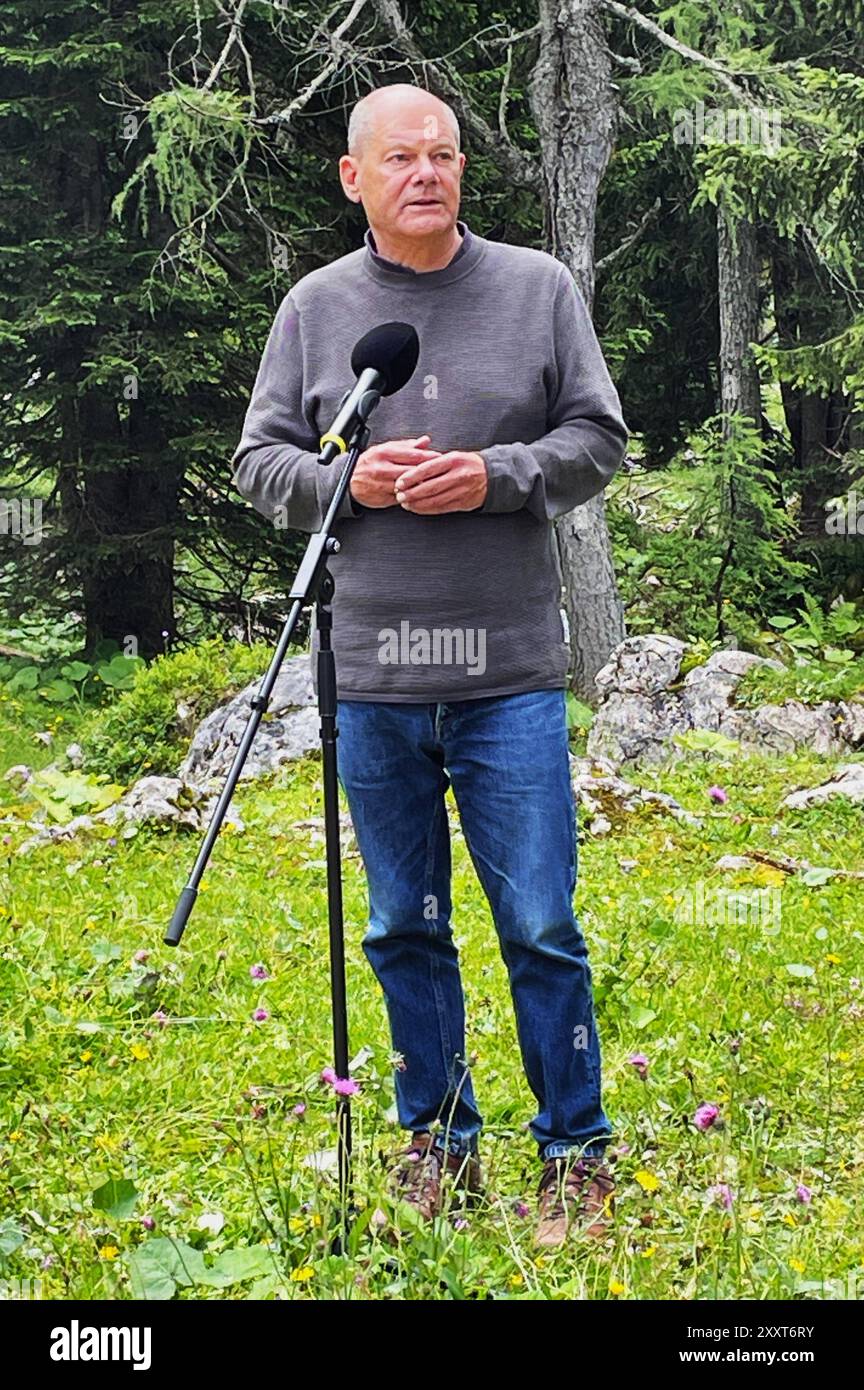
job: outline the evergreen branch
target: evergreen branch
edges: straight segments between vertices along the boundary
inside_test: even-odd
[[[601,6],[621,19],[628,20],[649,34],[662,44],[682,57],[710,70],[717,78],[735,97],[737,101],[749,104],[748,94],[735,82],[724,65],[709,56],[694,49],[674,38],[653,21],[631,6],[619,3],[619,0],[598,0]]]

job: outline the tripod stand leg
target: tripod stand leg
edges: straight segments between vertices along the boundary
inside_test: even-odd
[[[330,960],[334,1056],[334,1068],[338,1079],[349,1079],[349,1066],[344,941],[336,739],[338,735],[336,719],[337,709],[335,662],[331,644],[332,616],[330,605],[334,590],[332,577],[326,569],[322,576],[316,603],[316,622],[319,636],[318,669],[318,701],[321,730],[328,898]],[[352,1193],[351,1176],[352,1141],[350,1103],[347,1096],[337,1095],[337,1142],[340,1206],[346,1229]]]

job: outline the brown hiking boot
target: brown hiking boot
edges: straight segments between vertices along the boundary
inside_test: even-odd
[[[546,1248],[562,1245],[569,1233],[587,1235],[598,1240],[607,1234],[614,1207],[615,1184],[611,1174],[602,1159],[587,1157],[569,1161],[565,1158],[548,1158],[544,1163],[538,1190],[539,1219],[535,1233],[535,1245]]]
[[[445,1208],[448,1188],[460,1194],[464,1205],[473,1205],[482,1194],[481,1165],[477,1155],[458,1156],[446,1153],[435,1141],[430,1132],[414,1132],[412,1142],[399,1152],[389,1174],[388,1189],[393,1198],[405,1201],[412,1205],[425,1220],[431,1220]],[[373,1226],[380,1228],[388,1219],[378,1208],[373,1219]]]

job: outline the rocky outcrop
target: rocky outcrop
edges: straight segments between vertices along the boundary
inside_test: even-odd
[[[716,733],[737,741],[745,752],[791,753],[804,747],[826,755],[841,755],[864,746],[864,702],[827,701],[811,707],[796,700],[750,708],[734,705],[735,690],[744,674],[757,664],[783,670],[778,662],[737,650],[720,650],[679,678],[686,645],[674,638],[655,634],[625,639],[595,679],[602,700],[589,734],[587,749],[591,756],[605,757],[620,765],[657,762],[679,752],[674,736],[698,729]]]

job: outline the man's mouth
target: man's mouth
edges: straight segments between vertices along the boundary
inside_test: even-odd
[[[422,199],[418,200],[414,200],[407,205],[411,206],[433,206],[439,204],[440,200],[434,199]]]

